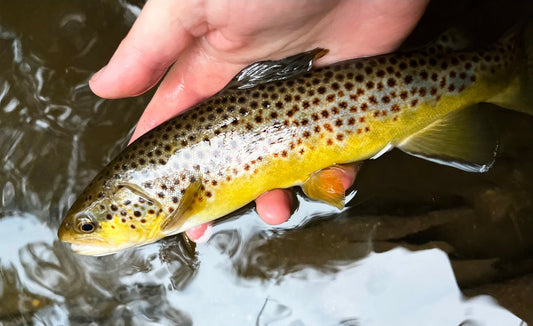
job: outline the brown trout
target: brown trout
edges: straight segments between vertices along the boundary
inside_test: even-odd
[[[247,67],[221,92],[152,130],[130,145],[96,176],[70,209],[58,232],[60,240],[72,243],[72,249],[80,254],[103,255],[153,242],[223,216],[247,204],[266,191],[300,185],[309,197],[341,208],[345,202],[341,184],[326,168],[376,157],[395,147],[409,154],[470,171],[485,172],[494,161],[494,143],[486,138],[477,116],[468,108],[484,101],[522,112],[533,113],[532,60],[533,53],[531,43],[526,43],[528,31],[509,33],[495,44],[482,50],[468,50],[457,45],[447,33],[429,45],[412,51],[350,60],[323,67],[311,68],[314,59],[325,54],[325,50],[318,49],[278,61],[262,61]]]

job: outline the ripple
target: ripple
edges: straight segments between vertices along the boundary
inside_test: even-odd
[[[13,183],[12,183],[8,181],[8,182],[5,183],[2,193],[2,205],[3,207],[7,207],[11,205],[14,199],[15,195],[15,189]]]
[[[291,314],[291,309],[288,307],[280,303],[273,299],[267,299],[260,312],[258,316],[256,325],[261,326],[265,326],[277,321],[279,321],[288,318]],[[293,322],[291,325],[295,323]]]

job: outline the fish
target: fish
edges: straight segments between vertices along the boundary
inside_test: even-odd
[[[72,251],[85,255],[101,256],[150,243],[224,216],[242,207],[269,190],[301,186],[307,197],[341,208],[345,205],[344,191],[339,173],[331,170],[376,157],[396,147],[411,155],[471,172],[486,172],[494,162],[496,145],[475,108],[478,103],[487,102],[528,114],[533,114],[533,52],[531,43],[532,27],[513,30],[483,49],[470,49],[456,36],[446,32],[428,45],[407,51],[349,60],[326,66],[313,67],[313,62],[328,52],[320,48],[279,60],[259,61],[245,68],[219,93],[150,131],[128,146],[99,173],[75,201],[58,230],[58,239],[71,244]]]

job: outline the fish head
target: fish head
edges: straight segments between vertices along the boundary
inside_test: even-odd
[[[129,248],[135,247],[156,241],[164,237],[160,229],[162,220],[166,217],[162,206],[158,201],[153,199],[141,189],[134,185],[128,184],[121,184],[101,192],[91,192],[89,188],[81,195],[68,212],[58,231],[58,236],[61,241],[71,243],[71,247],[74,252],[85,255],[99,256],[111,254]]]

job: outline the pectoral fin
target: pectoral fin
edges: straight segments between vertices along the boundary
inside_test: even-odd
[[[175,210],[164,219],[161,224],[161,231],[170,234],[174,231],[179,229],[183,224],[186,220],[189,214],[192,209],[198,202],[196,201],[201,191],[201,187],[202,183],[200,178],[197,177],[195,182],[191,183],[187,188],[181,199],[176,210]]]
[[[458,168],[470,172],[486,172],[492,165],[494,161],[497,147],[494,135],[486,118],[487,116],[486,112],[479,112],[474,106],[457,112],[454,112],[428,126],[417,133],[407,138],[401,143],[397,147],[406,153],[438,163]]]
[[[343,174],[343,166],[340,165],[320,170],[314,173],[303,183],[302,188],[304,192],[309,198],[326,203],[340,209],[344,208],[345,200],[345,192],[342,180]]]

